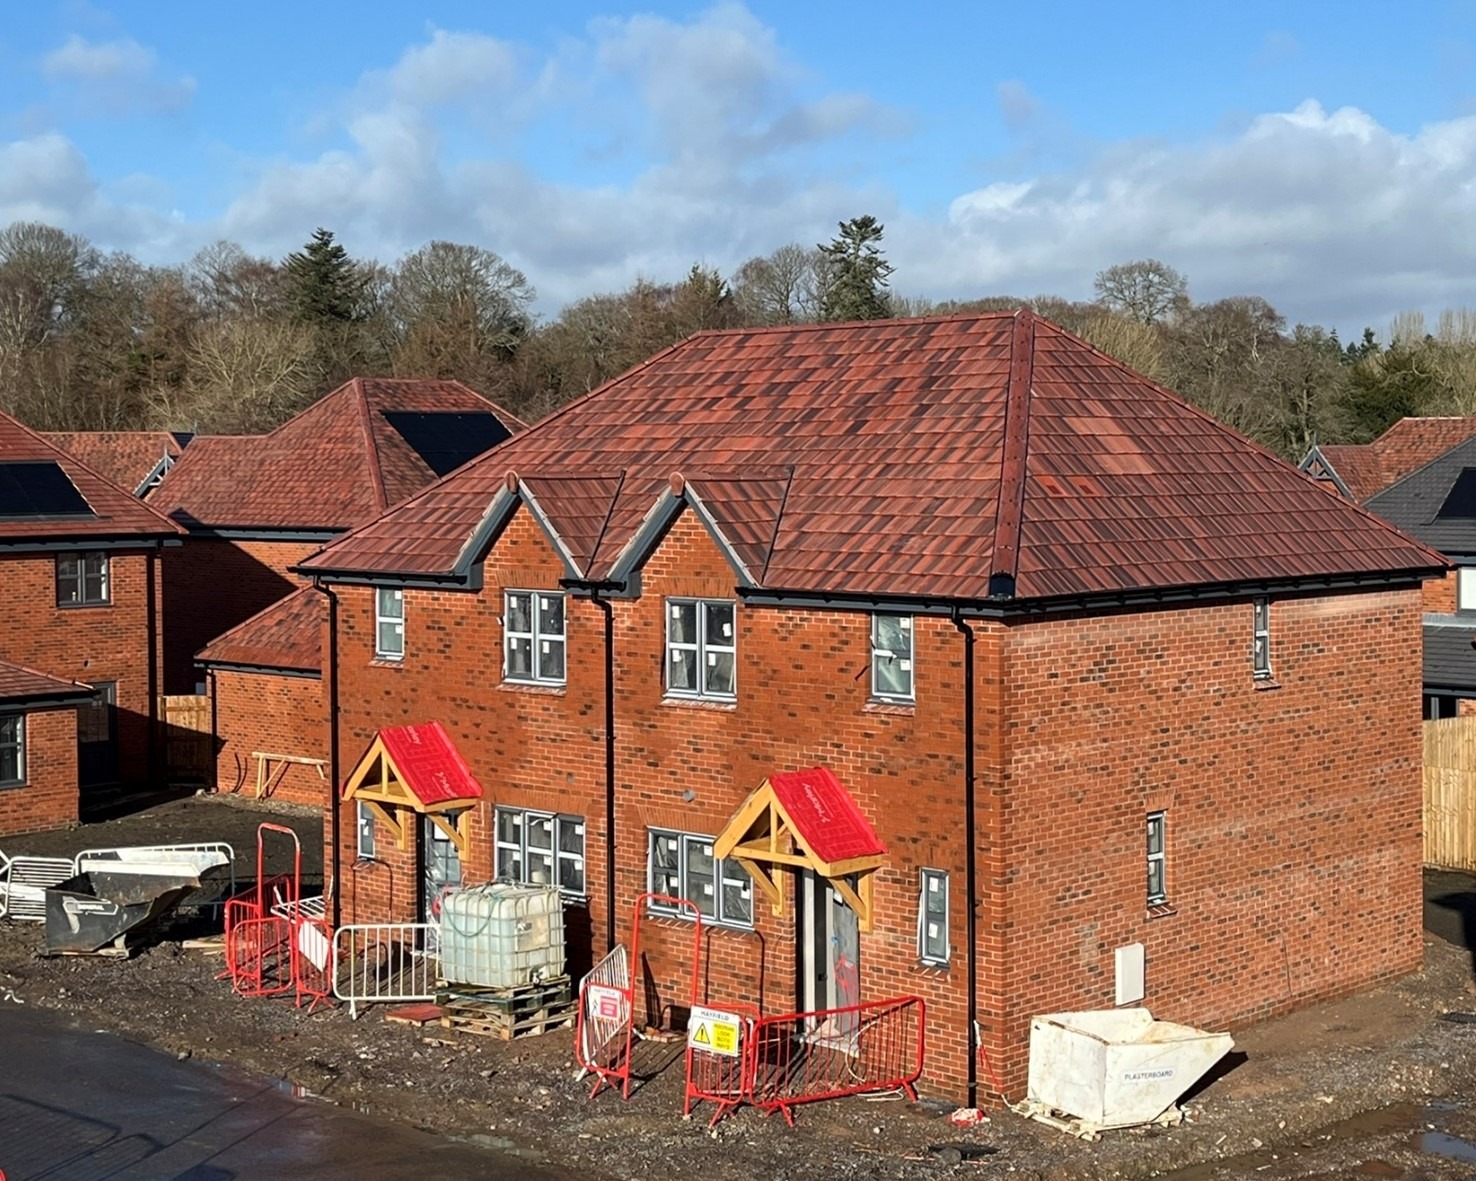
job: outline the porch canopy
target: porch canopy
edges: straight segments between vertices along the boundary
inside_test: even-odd
[[[406,847],[409,831],[406,822],[409,812],[426,816],[452,840],[461,856],[466,855],[466,830],[457,816],[483,797],[483,790],[440,722],[382,728],[348,777],[342,798],[363,803],[393,835],[401,849]]]
[[[775,876],[778,867],[806,868],[825,878],[857,914],[861,930],[872,928],[872,883],[875,872],[883,863],[886,850],[842,782],[827,768],[820,767],[769,776],[741,805],[714,841],[714,856],[738,861],[771,902],[774,915],[783,915],[785,892]]]

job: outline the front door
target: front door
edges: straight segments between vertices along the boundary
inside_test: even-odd
[[[445,887],[461,885],[461,869],[456,846],[446,833],[427,816],[420,817],[420,846],[422,866],[422,888],[421,905],[422,921],[433,922],[439,920],[441,898]]]
[[[118,782],[116,728],[116,682],[94,682],[94,697],[78,707],[77,729],[78,741],[78,780],[80,788],[87,789],[112,785]]]
[[[802,872],[800,883],[800,998],[802,1011],[810,1012],[846,1008],[860,1003],[859,925],[857,915],[825,879],[806,869]],[[841,1014],[831,1019],[815,1022],[815,1033],[847,1033],[855,1028],[856,1014]]]

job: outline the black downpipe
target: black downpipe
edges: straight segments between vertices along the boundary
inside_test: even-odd
[[[146,624],[149,661],[146,679],[148,698],[148,733],[147,760],[150,790],[157,790],[164,776],[160,758],[162,742],[159,694],[159,665],[162,659],[160,630],[158,624],[158,596],[155,579],[160,576],[159,554],[162,549],[162,542],[146,552],[146,559]]]
[[[951,621],[964,638],[964,805],[966,924],[966,1009],[968,1057],[967,1066],[967,1107],[978,1107],[977,1058],[978,1054],[977,1017],[978,996],[977,981],[977,871],[975,723],[975,633],[970,625],[963,622],[959,608],[954,605]]]
[[[335,930],[341,925],[342,866],[341,847],[341,806],[339,798],[340,758],[339,727],[339,697],[337,643],[338,601],[334,590],[314,580],[313,587],[327,597],[328,616],[326,658],[323,673],[326,679],[328,738],[328,809],[330,820],[332,895],[331,907],[332,925]]]
[[[605,811],[606,903],[607,952],[614,949],[616,942],[616,766],[615,721],[614,631],[613,604],[601,597],[599,588],[591,588],[592,601],[601,609],[604,617],[605,773]]]

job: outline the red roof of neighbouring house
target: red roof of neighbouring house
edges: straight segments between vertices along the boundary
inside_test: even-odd
[[[1392,425],[1378,438],[1368,444],[1318,445],[1303,466],[1319,458],[1333,470],[1355,500],[1362,503],[1476,434],[1476,416],[1461,417],[1412,417],[1402,419]],[[1320,472],[1314,466],[1313,475]]]
[[[425,724],[382,728],[378,735],[386,752],[398,771],[401,779],[423,805],[430,806],[442,803],[481,798],[482,788],[440,722]]]
[[[0,660],[0,702],[11,704],[22,704],[28,701],[59,699],[82,700],[91,696],[94,691],[91,686],[78,682],[57,678],[25,666]]]
[[[96,431],[90,432],[45,432],[43,437],[82,460],[116,484],[140,496],[147,493],[149,482],[181,454],[191,436],[167,431]]]
[[[268,434],[257,436],[210,436],[195,438],[150,499],[159,509],[189,527],[323,531],[344,530],[368,520],[440,478],[431,461],[392,423],[408,415],[492,415],[504,437],[525,429],[523,422],[458,381],[356,377]]]
[[[211,666],[231,666],[316,673],[321,671],[323,613],[320,596],[309,586],[292,593],[213,640],[196,655],[196,663]]]
[[[182,532],[173,522],[117,485],[87,463],[11,417],[0,412],[0,465],[39,465],[22,471],[58,468],[81,499],[83,511],[49,515],[40,512],[18,515],[7,511],[0,514],[0,539],[21,541],[173,537]],[[28,477],[20,475],[22,485]]]
[[[768,777],[769,786],[800,837],[819,860],[833,864],[856,858],[886,854],[885,848],[845,787],[828,768],[818,767],[801,771],[775,774]]]
[[[586,477],[578,499],[579,532],[603,520],[583,576],[603,578],[659,527],[662,499],[703,511],[757,586],[780,591],[903,597],[1046,599],[1200,586],[1427,572],[1443,566],[1437,555],[1189,404],[1059,327],[1025,311],[842,325],[808,325],[701,333],[663,352],[308,559],[308,572],[461,578],[495,535],[519,484],[530,482],[552,530],[564,533],[550,478]]]

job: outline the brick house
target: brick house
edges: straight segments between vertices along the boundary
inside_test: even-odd
[[[1476,554],[1476,417],[1403,418],[1370,444],[1314,447],[1300,465],[1310,474],[1442,554],[1454,569],[1424,583],[1423,673],[1424,717],[1429,720],[1476,713]]]
[[[370,519],[522,428],[522,422],[457,381],[356,377],[265,436],[196,436],[149,500],[188,532],[183,551],[166,569],[166,692],[187,693],[198,687],[195,654],[209,642],[304,585],[291,571],[292,566],[333,538]]]
[[[1115,1004],[1119,956],[1146,952],[1146,1003],[1160,1016],[1206,1024],[1244,1022],[1409,972],[1420,964],[1419,580],[1440,570],[1441,558],[1057,326],[1026,313],[702,333],[664,352],[304,562],[330,602],[324,688],[338,719],[330,773],[340,785],[382,728],[441,722],[485,793],[454,817],[459,844],[423,818],[389,839],[353,801],[340,806],[329,840],[342,922],[414,919],[442,881],[502,876],[557,883],[566,891],[574,965],[629,937],[633,901],[647,889],[689,897],[709,916],[699,984],[707,1003],[746,1002],[770,1012],[823,1008],[852,995],[920,994],[928,1001],[926,1088],[973,1101],[982,1075],[970,1032],[1012,1096],[1022,1091],[1030,1015]],[[691,925],[661,913],[643,927],[643,962],[656,1010],[685,1001]],[[856,832],[858,859],[823,854],[839,816]],[[778,858],[755,852],[768,826]],[[815,806],[784,812],[799,791]]]
[[[82,806],[147,783],[156,776],[160,744],[157,703],[162,665],[160,626],[161,558],[165,545],[179,545],[179,527],[81,461],[9,417],[0,414],[0,581],[11,625],[0,640],[0,659],[8,668],[0,676],[0,826],[8,830],[76,819]]]

